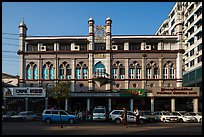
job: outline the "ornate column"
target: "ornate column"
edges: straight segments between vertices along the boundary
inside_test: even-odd
[[[57,79],[58,79],[58,75],[59,65],[59,59],[56,54],[55,61],[55,71],[54,78]],[[48,72],[48,74],[49,74],[49,73]]]
[[[72,65],[71,69],[72,67],[71,72],[72,70],[71,75],[72,73],[71,78],[71,92],[75,92],[75,79],[74,81],[75,77],[75,72],[76,60],[74,59],[71,60],[71,67]]]
[[[125,59],[125,80],[126,78],[125,83],[125,89],[128,89],[129,87],[129,79],[128,81],[129,77],[129,59]]]

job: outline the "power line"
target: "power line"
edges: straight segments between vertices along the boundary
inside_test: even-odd
[[[17,53],[17,51],[1,51],[4,52],[15,53]]]
[[[2,44],[7,45],[16,46],[20,46],[16,44],[3,43]]]
[[[8,59],[4,59],[3,61],[2,59],[2,63],[4,61],[8,62],[19,63],[21,61],[18,61],[14,60],[16,61]],[[5,66],[5,65],[4,64],[4,66]]]
[[[17,58],[19,61],[19,58],[9,57],[4,57],[3,55],[3,58],[8,58],[16,60]],[[3,60],[3,59],[2,58],[2,60]]]
[[[10,33],[3,33],[1,34],[10,35],[18,35],[20,34]]]
[[[1,37],[4,39],[8,39],[15,40],[20,40],[18,39],[5,37]]]

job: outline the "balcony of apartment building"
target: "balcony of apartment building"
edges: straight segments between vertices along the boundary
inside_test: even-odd
[[[187,46],[190,46],[194,44],[199,44],[202,40],[202,29],[199,29],[201,26],[199,28],[195,30],[194,28],[190,29],[188,33],[187,43],[188,41],[190,45]]]
[[[199,6],[195,7],[197,6],[191,6],[189,7],[193,7],[187,10],[184,10],[187,12],[184,13],[185,17],[185,23],[184,21],[185,25],[188,21],[188,23],[190,22],[190,24],[187,24],[189,27],[191,24],[191,20],[192,22],[194,19],[195,23],[198,18],[202,18],[202,6],[200,3]],[[193,19],[193,20],[191,19],[192,17]]]

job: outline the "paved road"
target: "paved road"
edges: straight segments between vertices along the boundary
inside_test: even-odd
[[[72,125],[68,124],[63,124],[63,128],[60,128],[60,124],[52,124],[48,125],[44,123],[37,121],[39,122],[3,122],[2,125],[2,134],[5,135],[112,135],[116,134],[125,135],[202,135],[202,124],[200,123],[150,123],[146,124],[141,127],[136,127],[136,126],[132,124],[128,124],[128,128],[125,128],[121,125],[116,125],[112,123],[108,122],[83,122]]]

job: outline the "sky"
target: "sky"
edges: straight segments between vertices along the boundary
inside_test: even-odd
[[[168,16],[175,3],[176,2],[3,2],[2,5],[2,72],[12,75],[20,75],[20,64],[19,57],[17,53],[19,49],[19,30],[18,26],[24,19],[25,25],[26,23],[28,29],[27,34],[29,36],[51,36],[88,35],[88,20],[91,16],[94,20],[96,25],[105,25],[105,21],[108,16],[112,19],[112,35],[154,35],[161,24]]]

